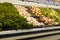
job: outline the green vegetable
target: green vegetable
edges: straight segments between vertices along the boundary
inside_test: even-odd
[[[40,11],[43,13],[41,14],[53,20],[59,24],[60,24],[60,13],[59,15],[60,12],[57,11],[51,8],[40,8]]]
[[[9,29],[17,29],[15,30],[21,29],[25,29],[32,28],[34,26],[32,24],[28,24],[26,19],[23,17],[19,15],[19,13],[15,7],[10,3],[4,2],[5,3],[0,3],[0,27],[2,30]]]

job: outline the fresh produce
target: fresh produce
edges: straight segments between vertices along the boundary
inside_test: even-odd
[[[36,27],[40,26],[39,27],[43,26],[47,26],[45,25],[50,26],[60,25],[60,9],[44,8],[33,6],[28,7],[24,6],[16,5],[12,5],[11,3],[3,2],[5,3],[0,3],[0,30],[4,30],[8,29],[6,30],[14,29],[18,30],[19,29],[27,29],[35,27]]]
[[[60,24],[60,14],[58,12],[51,8],[40,8],[40,9],[42,13],[42,15],[43,15],[48,18],[52,19],[56,24]]]
[[[54,21],[53,15],[55,17],[58,17],[57,13],[58,12],[54,13],[54,10],[53,10],[49,8],[43,8],[31,6],[30,8],[29,6],[30,11],[32,11],[32,14],[39,17],[38,20],[41,21],[46,24],[50,26],[55,25],[59,24],[58,23],[55,19]],[[58,18],[58,20],[59,20],[59,19]],[[57,16],[56,16],[56,15],[57,15]]]
[[[34,6],[33,6],[29,7],[29,8],[31,12],[32,16],[36,16],[40,17],[41,13],[40,9]]]
[[[60,14],[60,9],[53,9],[56,11]]]
[[[27,10],[29,9],[23,6],[15,6],[19,12],[19,14],[27,19],[28,23],[33,24],[35,26],[40,26],[45,24],[39,22],[34,18],[30,16],[32,16],[30,12],[27,12],[31,10]]]
[[[31,24],[27,23],[27,22],[26,18],[25,18],[20,15],[19,14],[19,13],[15,7],[10,3],[4,2],[5,3],[0,3],[0,29],[3,30],[8,30],[6,29],[10,30],[8,29],[14,29],[18,30],[19,29],[23,29],[32,28],[34,26]]]
[[[20,5],[16,6],[15,4],[15,6],[18,11],[20,15],[26,18],[31,16],[30,13],[27,12],[28,9],[23,6],[18,6]]]

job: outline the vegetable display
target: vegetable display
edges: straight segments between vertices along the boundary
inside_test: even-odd
[[[46,17],[46,15],[44,14],[45,12],[44,10],[40,10],[40,8],[39,7],[34,7],[34,6],[29,7],[30,11],[32,11],[32,14],[34,14],[34,16],[37,16],[38,17],[37,19],[39,22],[42,22],[45,23],[46,25],[54,25],[54,22],[50,18]],[[42,9],[42,8],[41,8]],[[43,13],[44,12],[44,13]],[[33,16],[33,15],[32,15]]]
[[[58,25],[60,25],[60,9],[46,8],[39,7],[33,6],[26,6],[14,5],[10,3],[4,2],[5,3],[0,3],[0,30],[14,30],[23,29],[27,29],[37,27],[43,27],[41,26],[45,27],[49,26],[47,27],[51,26],[50,27]]]
[[[29,24],[30,23],[34,25],[32,26],[42,26],[40,25],[44,26],[45,25],[41,22],[39,22],[33,17],[32,17],[31,13],[28,11],[30,11],[27,7],[21,6],[15,6],[17,10],[18,10],[20,15],[26,18]]]
[[[27,22],[26,18],[22,17],[24,16],[19,15],[19,13],[15,7],[10,3],[4,2],[5,3],[0,3],[0,29],[2,30],[6,30],[17,29],[15,30],[21,29],[25,29],[32,28],[33,25],[28,23]]]
[[[59,12],[54,9],[50,8],[40,8],[40,9],[42,13],[42,15],[44,15],[46,17],[51,19],[55,22],[57,23],[55,24],[60,24],[60,16]]]

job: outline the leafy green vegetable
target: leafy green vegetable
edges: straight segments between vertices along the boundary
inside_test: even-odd
[[[40,11],[43,13],[41,14],[49,18],[50,18],[59,24],[60,24],[60,13],[59,15],[60,12],[53,10],[55,9],[49,8],[40,8]]]
[[[28,24],[26,19],[23,17],[19,15],[19,13],[14,6],[10,3],[4,2],[5,3],[0,3],[0,27],[2,30],[7,29],[17,29],[15,30],[19,29],[32,28],[34,26],[32,24]]]

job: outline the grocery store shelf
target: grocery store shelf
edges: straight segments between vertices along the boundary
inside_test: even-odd
[[[53,27],[46,27],[38,28],[26,29],[21,30],[23,29],[15,30],[2,31],[0,33],[0,39],[5,40],[6,38],[6,40],[10,39],[8,40],[15,39],[24,39],[29,38],[40,37],[48,35],[47,36],[49,35],[60,34],[60,26],[55,26]],[[15,5],[19,5],[30,6],[36,6],[43,7],[47,8],[47,7],[51,8],[60,9],[60,6],[50,5],[48,5],[40,3],[29,2],[21,1],[14,1],[8,0],[10,1],[6,0],[4,1],[0,1],[1,3],[4,2],[9,2]]]
[[[19,31],[15,30],[6,31],[2,31],[1,30],[0,35],[9,34],[19,33],[30,32],[36,31],[34,32],[39,31],[50,30],[52,31],[57,29],[60,30],[60,26],[55,26],[57,27],[51,27],[39,28],[27,29],[21,30],[17,30]]]
[[[9,40],[7,39],[12,40],[13,40],[16,39],[14,40],[18,39],[22,39],[20,40],[25,39],[31,38],[30,39],[38,37],[43,37],[53,35],[60,34],[60,29],[59,31],[55,31],[42,33],[31,34],[27,35],[18,36],[8,37],[4,38],[0,38],[0,40]],[[8,36],[7,34],[6,36]]]
[[[38,36],[39,35],[39,36],[42,36],[42,35],[48,35],[48,34],[60,33],[60,26],[59,27],[34,28],[34,29],[24,29],[24,30],[18,30],[17,32],[16,30],[11,30],[11,31],[2,31],[2,32],[0,32],[0,38],[16,37],[16,36],[19,36],[20,37],[21,36],[21,37],[24,36],[25,37],[24,35],[26,35],[28,37],[29,36],[30,37],[29,35],[31,35],[31,37],[35,36],[35,35]],[[37,33],[38,35],[36,35]],[[33,36],[32,35],[33,35]]]
[[[52,32],[40,33],[28,35],[26,38],[26,36],[23,38],[18,38],[21,39],[32,39],[41,38],[50,36],[57,35],[59,34],[60,36],[60,31],[54,31]]]

